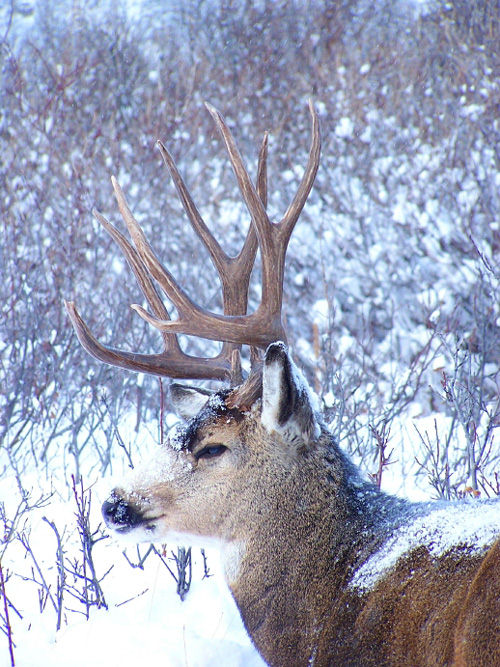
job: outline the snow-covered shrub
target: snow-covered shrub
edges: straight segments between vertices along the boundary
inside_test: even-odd
[[[420,495],[498,494],[500,457],[497,430],[500,420],[500,226],[498,4],[494,0],[415,3],[315,0],[311,2],[199,2],[145,3],[132,14],[112,2],[40,2],[2,10],[0,141],[2,166],[0,174],[2,320],[0,338],[0,469],[12,508],[5,510],[5,525],[25,536],[24,522],[12,522],[18,506],[26,518],[40,503],[31,501],[34,465],[52,494],[51,476],[58,481],[57,497],[73,503],[71,477],[86,481],[132,462],[159,437],[160,391],[157,380],[106,367],[89,358],[77,343],[63,308],[63,298],[75,300],[99,339],[127,349],[157,352],[160,338],[128,309],[141,295],[119,252],[90,213],[94,206],[121,228],[109,178],[114,173],[158,254],[194,299],[214,311],[221,307],[216,275],[186,220],[154,144],[156,137],[168,145],[208,225],[228,251],[238,252],[249,220],[228,161],[203,102],[208,99],[224,113],[253,176],[262,133],[269,129],[269,211],[277,220],[291,201],[306,162],[310,130],[306,99],[312,97],[320,114],[323,146],[317,181],[290,243],[286,278],[285,315],[294,356],[322,400],[333,431],[358,462],[385,488]],[[183,343],[196,354],[213,354],[215,344],[184,338]],[[43,495],[45,515],[63,535],[68,516],[51,515],[49,499]],[[15,565],[2,559],[6,591],[13,591]],[[258,267],[249,297],[253,306],[259,301]],[[46,565],[57,578],[57,569],[47,555]],[[1,555],[15,551],[9,538]],[[55,540],[55,531],[45,522],[42,527]]]

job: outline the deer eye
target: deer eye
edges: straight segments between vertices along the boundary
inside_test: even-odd
[[[227,448],[223,445],[212,445],[205,447],[195,454],[196,460],[202,459],[210,459],[215,458],[223,454]]]

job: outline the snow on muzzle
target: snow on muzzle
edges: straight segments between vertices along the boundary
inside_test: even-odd
[[[113,491],[108,499],[102,504],[102,514],[106,524],[109,528],[119,532],[126,533],[142,523],[142,515],[136,508],[126,501]]]

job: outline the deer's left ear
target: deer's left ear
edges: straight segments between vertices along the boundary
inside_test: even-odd
[[[281,434],[285,440],[300,440],[302,445],[307,448],[320,434],[320,427],[316,419],[311,390],[295,366],[289,355],[285,344],[280,342],[270,344],[266,351],[263,372],[262,405],[261,422],[269,432],[275,431]]]
[[[174,383],[170,387],[170,396],[176,414],[186,421],[197,415],[209,399],[213,392],[207,390],[180,384]]]

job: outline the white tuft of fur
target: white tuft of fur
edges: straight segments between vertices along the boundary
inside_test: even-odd
[[[124,483],[119,486],[131,496],[137,489],[141,490],[150,488],[159,484],[172,481],[178,476],[180,471],[188,472],[193,466],[186,456],[183,456],[171,447],[158,445],[156,450],[149,460],[136,467],[127,477]]]
[[[270,433],[275,430],[281,430],[278,421],[278,414],[280,402],[281,389],[281,385],[283,378],[283,373],[281,364],[277,361],[268,364],[263,375],[262,406],[261,421],[266,430]]]

